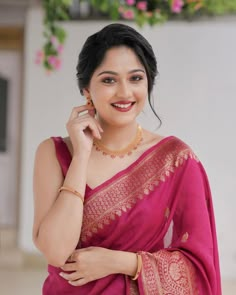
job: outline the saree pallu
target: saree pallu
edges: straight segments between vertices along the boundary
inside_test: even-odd
[[[102,247],[114,250],[137,252],[141,254],[143,266],[141,273],[137,281],[132,281],[130,277],[121,274],[113,275],[94,281],[80,287],[70,286],[68,282],[59,276],[60,269],[52,266],[48,266],[49,275],[44,284],[43,295],[62,295],[66,294],[75,295],[135,295],[221,295],[220,274],[216,234],[211,194],[206,174],[202,165],[192,151],[184,142],[173,136],[168,136],[144,152],[135,162],[94,189],[86,187],[83,222],[77,249],[93,246]],[[54,137],[56,152],[64,176],[70,164],[71,156],[67,147],[61,137]]]

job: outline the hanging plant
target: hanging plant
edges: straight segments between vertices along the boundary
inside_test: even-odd
[[[197,11],[204,7],[205,0],[151,0],[147,1],[125,0],[124,1],[116,0],[112,1],[108,0],[92,0],[91,2],[93,6],[104,13],[108,13],[112,19],[117,19],[120,17],[124,19],[131,20],[135,21],[139,26],[143,26],[146,23],[150,25],[154,25],[165,21],[169,18],[175,15],[183,15],[181,16],[193,15],[197,13]]]
[[[58,22],[70,19],[69,12],[69,8],[73,0],[43,0],[42,3],[44,11],[44,27],[43,36],[45,40],[44,44],[41,50],[36,53],[36,61],[35,59],[36,64],[42,64],[48,72],[59,69],[61,65],[61,55],[63,51],[63,47],[66,37],[66,33],[65,31]]]
[[[163,22],[169,19],[178,18],[189,18],[198,15],[207,14],[216,15],[234,12],[236,11],[236,0],[151,0],[145,1],[135,0],[79,0],[82,2],[88,2],[92,7],[106,15],[113,20],[125,19],[126,20],[132,20],[140,26],[147,24],[152,26]],[[45,41],[42,49],[36,53],[36,63],[42,65],[49,72],[60,69],[61,64],[61,55],[63,51],[63,47],[66,37],[66,32],[59,24],[60,21],[72,19],[69,12],[73,0],[42,0],[42,3],[44,11],[44,30],[43,34]]]

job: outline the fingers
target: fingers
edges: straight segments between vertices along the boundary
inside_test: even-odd
[[[74,286],[81,286],[87,283],[93,279],[89,280],[83,277],[83,275],[80,271],[76,271],[74,270],[78,269],[78,265],[75,263],[70,263],[60,268],[66,271],[72,271],[74,272],[67,274],[69,273],[61,272],[58,274],[64,279],[68,281],[68,283]]]
[[[82,252],[86,251],[86,249],[78,249],[80,250],[75,250],[70,256],[68,259],[66,264],[62,267],[61,268],[63,271],[58,274],[64,279],[68,281],[68,283],[74,286],[81,286],[93,280],[92,278],[85,278],[83,271],[80,269],[79,268],[79,261],[78,263],[79,257],[79,253]],[[69,272],[71,273],[66,273]]]
[[[67,123],[67,129],[69,133],[70,134],[69,130],[73,130],[75,127],[77,131],[81,130],[84,131],[90,131],[94,138],[101,139],[101,137],[100,133],[103,132],[103,131],[98,121],[94,118],[95,114],[95,110],[93,106],[82,105],[84,106],[74,107],[72,111],[68,122]]]
[[[64,271],[76,271],[78,268],[78,263],[76,262],[74,263],[67,263],[62,267],[60,268]]]
[[[81,249],[77,249],[75,250],[74,250],[67,260],[67,262],[74,262],[78,261],[79,252],[81,252]],[[69,264],[69,263],[66,263],[63,267],[63,268]],[[74,263],[70,263],[70,266],[71,265],[75,264]]]
[[[90,248],[79,249],[75,250],[68,259],[66,264],[60,268],[63,270],[59,274],[62,278],[66,280],[70,285],[75,286],[81,286],[87,284],[87,283],[101,278],[106,276],[110,274],[109,270],[105,272],[102,266],[102,271],[98,265],[101,265],[100,260],[97,259],[99,252],[103,262],[103,255],[104,251],[96,247],[88,247]],[[69,262],[73,260],[75,262]],[[93,256],[93,259],[90,257]]]
[[[65,273],[61,272],[63,273],[60,273],[60,276],[64,278],[64,279],[68,281],[68,283],[74,286],[81,286],[93,280],[89,280],[83,277],[82,276],[79,272],[74,272],[70,274]]]
[[[84,278],[81,278],[81,279],[73,281],[69,281],[67,282],[73,286],[81,286],[87,284],[89,281]]]
[[[101,137],[100,132],[101,128],[99,124],[96,120],[92,118],[88,115],[86,117],[86,115],[82,117],[84,118],[77,118],[72,121],[70,121],[67,123],[67,127],[68,133],[70,128],[74,129],[78,131],[82,131],[86,133],[86,131],[92,133],[93,137],[100,139]]]
[[[69,281],[73,281],[78,280],[82,278],[82,275],[78,272],[73,272],[69,274],[67,273],[61,272],[60,275],[62,277],[66,280]]]
[[[83,105],[82,106],[74,107],[72,110],[69,120],[72,120],[78,117],[78,115],[86,111],[91,113],[92,115],[95,111],[93,106]]]
[[[75,262],[77,259],[77,254],[75,257],[75,253],[77,253],[77,250],[75,250],[69,257],[67,260],[67,262]],[[63,266],[63,267],[67,265],[67,263]]]

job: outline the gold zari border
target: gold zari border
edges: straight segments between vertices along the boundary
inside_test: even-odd
[[[85,203],[84,210],[83,224],[81,234],[81,241],[85,242],[105,226],[110,224],[114,220],[119,217],[125,212],[133,207],[137,202],[146,196],[157,187],[160,183],[165,182],[168,177],[174,172],[176,168],[182,165],[188,158],[192,158],[198,161],[197,158],[189,147],[185,143],[174,137],[169,138],[169,139],[157,146],[144,156],[132,169],[129,173],[123,173],[118,177],[117,177],[103,188],[94,193]]]

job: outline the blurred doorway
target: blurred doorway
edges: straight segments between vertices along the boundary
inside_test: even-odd
[[[0,116],[1,114],[0,123],[0,189],[0,250],[4,248],[17,247],[18,216],[19,212],[19,184],[20,152],[21,130],[21,118],[22,114],[21,110],[22,100],[22,81],[23,73],[22,69],[23,29],[20,27],[0,27],[0,109]]]

